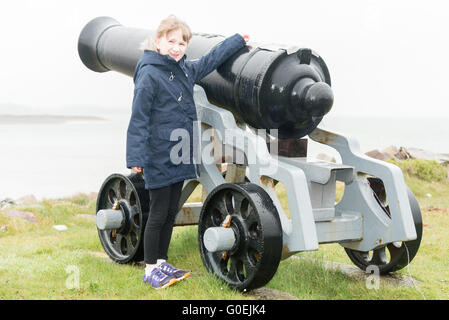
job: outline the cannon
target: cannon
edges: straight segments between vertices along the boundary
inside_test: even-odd
[[[352,138],[317,127],[333,105],[333,96],[329,71],[322,57],[309,48],[249,43],[194,87],[194,97],[199,123],[196,133],[200,158],[200,176],[184,182],[175,226],[198,225],[198,245],[205,268],[236,290],[249,290],[263,286],[274,277],[281,260],[300,252],[317,250],[320,243],[339,243],[355,265],[363,270],[376,268],[380,274],[396,271],[408,265],[416,255],[422,238],[422,220],[419,205],[405,183],[401,170],[395,165],[368,157],[361,152],[358,142]],[[143,260],[143,234],[149,213],[147,192],[140,174],[125,175],[114,173],[105,180],[99,191],[97,202],[97,227],[100,240],[110,258],[120,264]],[[82,62],[90,69],[97,72],[115,71],[131,76],[142,53],[138,45],[155,31],[125,27],[111,17],[99,17],[86,24],[78,39],[78,51]],[[200,58],[225,38],[220,35],[194,33],[186,54],[188,59]],[[342,164],[307,160],[307,144],[310,140],[332,147],[341,155]],[[185,203],[198,184],[203,188],[202,202]],[[344,185],[344,194],[339,203],[335,202],[337,181]],[[288,206],[282,204],[276,188],[284,185]]]

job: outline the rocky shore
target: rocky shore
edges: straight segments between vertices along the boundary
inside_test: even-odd
[[[25,209],[31,207],[38,207],[42,206],[39,200],[33,195],[27,195],[16,199],[6,198],[0,201],[0,215],[11,218],[19,218],[27,221],[33,224],[37,224],[39,221],[35,215],[31,212]],[[87,200],[90,202],[97,199],[98,193],[96,192],[91,192],[87,194],[79,194],[75,195],[70,199],[75,200],[79,197],[87,197]],[[95,215],[81,213],[76,215],[81,218],[87,218],[95,220]],[[0,231],[7,231],[7,225],[0,225]],[[70,202],[62,198],[60,203]],[[62,227],[60,226],[55,226],[55,229],[60,230],[56,227]]]
[[[443,153],[437,153],[430,151],[412,147],[409,148],[403,147],[390,146],[382,150],[376,149],[364,153],[368,156],[380,160],[387,161],[391,159],[399,160],[416,159],[426,160],[431,161],[435,161],[449,168],[449,154]],[[317,159],[326,161],[331,162],[336,162],[335,158],[323,153],[317,154]]]
[[[417,148],[409,147],[411,148],[402,147],[398,148],[394,146],[390,146],[382,150],[375,149],[368,152],[365,154],[373,158],[386,161],[393,158],[397,160],[416,159],[435,161],[446,166],[449,166],[449,154],[444,154],[436,153],[429,151]]]
[[[391,159],[399,160],[416,159],[435,161],[445,166],[448,171],[448,179],[449,177],[449,154],[441,153],[437,153],[417,148],[409,147],[411,148],[391,146],[381,150],[375,149],[365,153],[367,156],[384,161],[387,161]],[[37,205],[39,202],[34,195],[27,195],[17,199],[6,198],[4,199],[0,199],[0,211],[11,206],[14,207],[18,205]],[[317,159],[332,162],[336,162],[335,158],[331,157],[326,154],[321,153],[317,155]],[[93,199],[97,197],[97,192],[92,192],[88,194],[89,199]],[[33,219],[32,217],[24,216],[20,216],[25,219]],[[17,211],[17,215],[19,216],[22,214]]]

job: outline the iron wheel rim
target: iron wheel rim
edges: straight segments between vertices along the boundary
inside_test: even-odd
[[[198,239],[202,260],[208,271],[214,274],[233,288],[243,291],[262,286],[269,282],[275,273],[280,261],[282,248],[282,230],[277,212],[269,197],[261,187],[251,183],[241,183],[227,184],[221,185],[212,191],[207,198],[204,205],[200,216],[198,230]],[[229,213],[231,217],[231,227],[237,237],[234,246],[224,257],[222,252],[210,252],[204,247],[203,236],[208,227],[219,227]]]
[[[112,209],[117,199],[118,201],[120,210],[124,213],[125,221],[124,225],[120,228],[115,230],[101,230],[97,229],[100,241],[105,251],[112,260],[119,263],[126,263],[136,260],[140,248],[144,230],[144,219],[138,190],[130,178],[120,174],[112,174],[106,179],[101,187],[98,195],[96,212],[102,209]]]

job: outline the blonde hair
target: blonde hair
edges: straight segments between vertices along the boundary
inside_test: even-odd
[[[188,44],[192,36],[191,30],[187,24],[183,21],[178,18],[174,15],[170,15],[162,21],[156,31],[156,39],[159,39],[167,35],[171,32],[180,29],[183,35],[183,40]],[[140,50],[147,50],[158,51],[155,43],[155,39],[149,35],[140,45]]]

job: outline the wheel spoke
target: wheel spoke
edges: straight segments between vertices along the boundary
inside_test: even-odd
[[[249,214],[245,220],[246,227],[249,234],[249,238],[252,239],[257,240],[261,240],[262,236],[262,234],[259,222],[256,215],[255,211],[251,209],[249,212]]]
[[[113,182],[112,187],[113,191],[114,191],[117,198],[119,201],[122,198],[120,192],[120,180],[117,179]]]
[[[213,261],[214,261],[218,269],[216,272],[224,276],[226,276],[228,272],[227,266],[229,258],[227,255],[225,259],[223,259],[223,252],[214,252],[212,253],[211,253]]]
[[[131,200],[131,196],[133,192],[133,190],[130,185],[127,184],[126,187],[125,198],[130,204]]]
[[[237,274],[238,270],[237,266],[238,262],[238,260],[234,257],[230,257],[231,262],[230,263],[230,268],[228,273],[228,277],[231,281],[236,282],[240,282],[240,281]]]
[[[260,239],[257,239],[249,238],[247,244],[248,252],[251,249],[256,251],[260,253],[263,249],[263,247],[261,243]]]
[[[257,213],[255,211],[250,205],[248,208],[248,213],[245,219],[245,221],[248,227],[249,227],[252,225],[256,224],[258,225]]]
[[[208,229],[210,227],[215,227],[217,226],[214,219],[213,215],[209,215],[206,219],[202,220],[204,221],[202,227],[203,229],[204,227],[204,231]]]
[[[211,208],[212,210],[214,209],[218,210],[223,217],[226,217],[229,213],[226,205],[225,200],[224,198],[219,198],[221,199],[217,199],[217,201],[212,204]]]
[[[246,275],[247,279],[250,275],[252,275],[257,272],[257,268],[256,270],[255,266],[251,260],[245,259],[243,261],[245,267]]]
[[[403,252],[405,248],[402,242],[400,246],[397,246],[393,243],[391,243],[387,245],[387,249],[388,249],[390,254],[391,260],[395,260],[398,256],[402,255]]]
[[[246,215],[245,208],[245,203],[247,207],[248,202],[244,196],[240,193],[236,193],[238,192],[234,193],[233,192],[235,214],[236,213],[242,215],[243,217]]]
[[[126,245],[124,246],[126,250],[126,252],[129,252],[130,248],[131,250],[133,246],[132,245],[130,237],[130,234],[125,234],[123,238],[125,239],[125,243]]]
[[[117,200],[117,195],[112,185],[107,189],[107,207],[110,208],[114,207],[115,203],[116,198]]]
[[[378,265],[378,266],[387,264],[388,262],[388,260],[386,254],[385,247],[382,248],[378,249],[377,249],[373,251],[373,256],[370,262],[370,264]]]
[[[370,262],[370,257],[369,252],[360,252],[359,254],[363,261],[367,264],[371,263]]]
[[[131,208],[132,212],[131,223],[131,229],[136,231],[138,233],[140,232],[142,225],[142,221],[141,221],[139,213],[138,213],[136,208],[133,207]]]
[[[121,244],[123,237],[121,234],[117,233],[115,239],[115,243],[114,241],[113,246],[114,250],[120,254],[122,254],[121,248]]]
[[[130,189],[128,183],[127,184],[126,180],[118,180],[117,184],[117,188],[120,199],[124,199],[128,200],[128,198],[127,196]]]
[[[132,247],[130,239],[129,234],[122,236],[120,243],[119,242],[120,250],[121,254],[126,255],[130,254],[131,251],[132,253]]]
[[[216,202],[212,203],[210,208],[208,209],[208,213],[206,214],[210,216],[211,225],[208,225],[208,227],[211,226],[217,227],[221,225],[226,217],[229,213],[226,203],[226,201],[224,197],[220,198],[218,198]],[[208,220],[210,219],[206,219],[206,223],[208,224]]]
[[[134,244],[135,242],[137,246],[137,239],[138,239],[136,234],[132,232],[131,232],[125,236],[127,247],[127,252],[130,252],[136,248],[136,246]],[[133,233],[135,237],[133,239]]]

